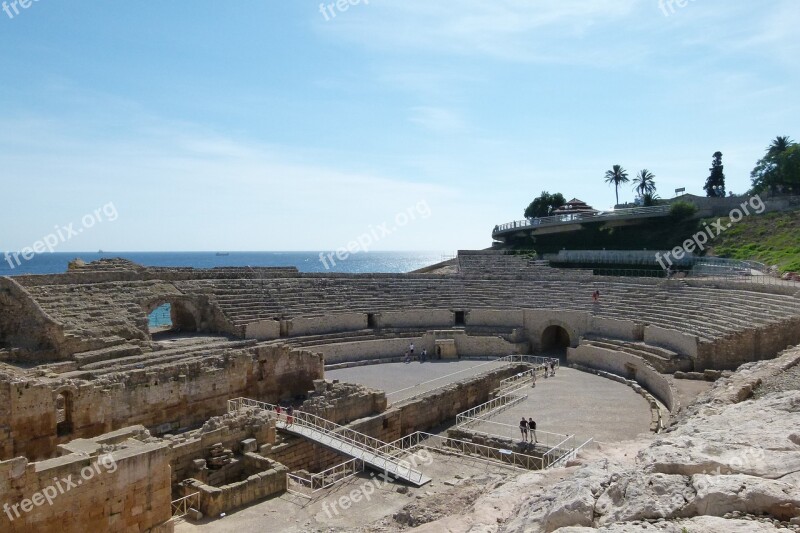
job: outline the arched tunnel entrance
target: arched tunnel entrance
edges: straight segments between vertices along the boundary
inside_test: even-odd
[[[152,303],[145,308],[148,315],[148,330],[151,335],[171,334],[182,333],[194,333],[198,331],[198,320],[194,313],[185,303],[178,300],[172,300],[168,301],[158,301]]]
[[[568,331],[563,327],[556,325],[551,325],[544,329],[541,338],[541,350],[545,353],[557,354],[560,356],[566,355],[566,349],[571,346],[571,340]]]

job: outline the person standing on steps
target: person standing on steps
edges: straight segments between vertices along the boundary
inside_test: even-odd
[[[522,435],[522,438],[524,442],[528,442],[528,423],[524,417],[523,415],[519,424],[520,431]]]

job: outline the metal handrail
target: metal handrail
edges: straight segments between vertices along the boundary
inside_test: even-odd
[[[403,450],[394,450],[386,443],[380,440],[313,414],[294,410],[292,423],[315,431],[322,435],[334,438],[349,445],[351,450],[356,449],[373,453],[375,457],[372,462],[388,471],[390,466],[395,471],[420,482],[423,477],[422,473],[406,467],[393,460],[394,456],[386,451],[390,450],[396,453]],[[275,413],[276,405],[240,397],[228,401],[228,411],[232,413],[245,408],[257,408]],[[285,427],[289,427],[288,416],[284,420]],[[348,452],[343,449],[344,454]]]
[[[620,209],[609,212],[598,212],[594,213],[588,212],[567,213],[558,215],[521,220],[514,221],[496,226],[492,233],[495,235],[507,231],[533,227],[589,221],[605,220],[628,216],[641,215],[651,215],[668,214],[671,208],[668,204],[663,206],[645,207],[636,208]]]
[[[312,474],[308,477],[304,477],[296,473],[288,473],[289,478],[302,487],[309,489],[312,494],[331,487],[356,475],[364,470],[364,465],[362,460],[354,458],[317,473]],[[308,495],[299,493],[304,496]]]
[[[406,451],[412,451],[419,447],[435,450],[447,447],[450,453],[455,453],[460,456],[475,460],[481,460],[495,464],[499,463],[505,466],[525,470],[532,470],[537,468],[530,468],[537,465],[542,469],[544,462],[543,458],[520,453],[512,450],[502,449],[480,444],[422,432],[416,432],[388,444],[403,448]],[[438,444],[438,447],[423,445],[423,441],[432,441]],[[461,453],[454,452],[453,449],[457,450]],[[474,455],[479,453],[480,457]]]
[[[200,500],[198,491],[171,502],[172,517],[177,518],[181,518],[187,515],[191,507],[192,508],[199,508],[199,504]],[[193,500],[193,506],[190,500]]]

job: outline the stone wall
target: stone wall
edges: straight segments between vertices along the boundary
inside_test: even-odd
[[[63,341],[63,329],[59,324],[46,314],[26,290],[11,278],[0,277],[0,348],[17,349],[9,353],[13,355],[15,360],[33,360],[34,354],[36,361],[54,361],[60,358],[58,347]]]
[[[159,434],[202,425],[208,418],[226,413],[229,398],[244,397],[271,402],[306,394],[313,386],[313,381],[323,377],[323,365],[320,356],[306,351],[298,351],[282,345],[260,347],[221,356],[215,360],[194,360],[166,368],[135,370],[104,381],[92,382],[79,381],[49,382],[37,380],[0,380],[0,397],[8,398],[8,402],[0,405],[0,436],[8,436],[0,444],[4,459],[23,454],[32,459],[49,457],[54,453],[57,445],[79,437],[88,438],[131,425],[140,424]],[[57,435],[56,402],[60,393],[66,393],[70,399],[69,414],[73,431],[63,435]]]
[[[295,318],[289,321],[288,330],[288,335],[292,336],[313,335],[349,331],[355,331],[367,328],[367,315],[362,313],[338,313],[318,317],[302,318]]]
[[[650,325],[644,327],[644,342],[651,345],[663,347],[674,351],[681,355],[685,355],[696,359],[698,352],[698,340],[696,336],[685,334],[678,331],[672,330]]]
[[[596,317],[592,317],[591,333],[597,335],[618,339],[638,342],[644,340],[644,325],[631,321]]]
[[[379,328],[426,328],[424,329],[436,328],[453,327],[455,319],[453,311],[445,309],[410,309],[398,311],[387,311],[375,314],[376,326]]]
[[[189,493],[196,491],[200,493],[199,500],[199,510],[206,516],[213,518],[219,517],[221,513],[226,513],[276,494],[280,494],[286,491],[288,487],[288,470],[284,465],[273,463],[269,469],[259,471],[250,475],[246,479],[217,487],[208,485],[198,480],[188,479],[185,485],[185,490]],[[244,467],[246,471],[254,470],[256,465],[266,461],[256,454],[247,453],[242,460],[246,463]],[[247,465],[248,461],[254,465]]]
[[[173,529],[167,522],[171,517],[170,471],[168,450],[165,444],[150,444],[135,448],[118,450],[99,458],[75,454],[30,464],[24,457],[0,462],[0,491],[9,509],[0,515],[0,530],[10,533],[28,533],[32,531],[57,531],[63,533],[153,531],[167,532]]]
[[[271,460],[276,461],[284,465],[292,472],[303,470],[313,473],[319,472],[349,460],[351,457],[340,454],[304,438],[298,437],[285,436],[284,441],[268,449],[262,450],[262,454]]]
[[[541,343],[543,332],[550,326],[560,326],[569,334],[571,347],[577,346],[580,338],[592,329],[592,317],[590,313],[578,311],[534,310],[524,310],[525,332],[536,352],[542,349]]]
[[[299,407],[300,411],[321,417],[338,424],[346,424],[352,421],[383,412],[388,406],[385,391],[376,390],[357,384],[332,382],[323,380],[318,380],[314,382],[315,392]]]
[[[276,339],[280,337],[280,321],[276,320],[264,320],[248,324],[245,326],[245,338],[249,339],[266,340]]]
[[[677,400],[677,395],[669,381],[643,359],[635,355],[589,345],[582,345],[576,348],[567,348],[567,362],[612,373],[628,379],[634,380],[651,393],[673,413],[678,409],[680,404]]]
[[[745,363],[772,358],[786,348],[800,344],[800,318],[777,324],[762,326],[758,329],[747,329],[735,334],[717,339],[712,343],[700,343],[695,362],[695,371],[703,371],[707,369],[724,370],[733,370]]]
[[[427,431],[445,422],[454,420],[457,414],[489,400],[492,392],[499,387],[501,380],[531,368],[525,364],[511,364],[499,369],[493,370],[482,375],[438,389],[414,400],[402,402],[395,406],[400,412],[401,425],[400,429],[401,437],[419,431]]]

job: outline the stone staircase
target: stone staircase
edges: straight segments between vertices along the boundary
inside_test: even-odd
[[[650,363],[659,373],[673,373],[677,371],[687,371],[692,369],[692,361],[687,357],[682,356],[673,351],[641,342],[636,342],[613,339],[602,337],[588,336],[580,343],[583,344],[628,353],[639,357]]]

